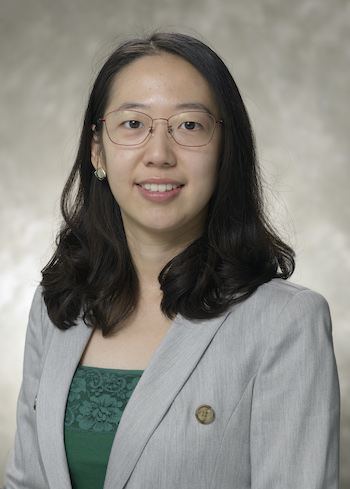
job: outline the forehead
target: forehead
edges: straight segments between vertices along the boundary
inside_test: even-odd
[[[205,106],[214,115],[217,111],[217,105],[208,83],[200,72],[191,64],[179,56],[171,54],[162,54],[145,56],[134,61],[119,72],[116,76],[111,89],[108,106],[108,110],[114,110],[128,105],[152,110],[154,109],[175,110],[177,106],[195,106],[196,104]]]

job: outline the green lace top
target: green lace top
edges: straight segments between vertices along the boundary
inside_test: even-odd
[[[67,401],[64,425],[64,437],[67,460],[73,489],[102,489],[104,482],[109,457],[114,438],[122,415],[127,403],[143,372],[138,370],[127,370],[105,369],[92,367],[78,366],[72,381]]]

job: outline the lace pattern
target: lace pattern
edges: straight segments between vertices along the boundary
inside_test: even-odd
[[[96,434],[108,434],[115,433],[126,405],[143,372],[134,370],[121,370],[105,369],[90,367],[78,366],[72,381],[67,402],[64,425],[65,430],[80,432],[88,432]]]

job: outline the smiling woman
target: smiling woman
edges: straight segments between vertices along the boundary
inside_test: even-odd
[[[106,130],[101,132],[102,125],[97,124],[92,144],[92,162],[95,168],[102,167],[106,172],[110,189],[120,209],[125,233],[129,243],[142,243],[156,233],[167,250],[167,259],[163,266],[175,255],[179,246],[185,248],[189,243],[203,234],[210,199],[216,186],[219,161],[221,130],[215,131],[219,110],[206,80],[191,64],[178,56],[163,53],[138,59],[121,70],[112,87],[109,102],[106,108]],[[126,105],[146,111],[151,115],[136,111],[110,110],[116,107],[125,107]],[[190,107],[207,107],[206,111],[193,111],[178,113],[180,107]],[[166,190],[166,185],[172,186],[170,190]]]
[[[43,278],[33,300],[27,334],[23,383],[18,405],[18,430],[6,481],[6,489],[137,489],[141,488],[336,489],[338,477],[339,392],[328,305],[321,295],[287,281],[294,269],[294,252],[279,238],[265,217],[251,124],[237,86],[223,61],[204,43],[182,34],[157,33],[148,38],[132,40],[118,47],[102,68],[96,80],[87,107],[78,154],[62,196],[63,225],[57,241],[57,249],[43,272]]]

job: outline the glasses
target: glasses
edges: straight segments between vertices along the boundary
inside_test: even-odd
[[[142,144],[150,134],[154,134],[154,121],[165,121],[167,124],[167,134],[172,137],[177,144],[188,147],[198,147],[207,145],[211,140],[214,134],[217,124],[222,124],[223,120],[216,120],[214,116],[204,111],[189,111],[176,114],[167,119],[163,118],[152,119],[149,115],[138,111],[124,110],[115,110],[107,114],[104,118],[100,118],[96,123],[105,122],[107,134],[109,138],[114,144],[128,146],[134,146]]]

